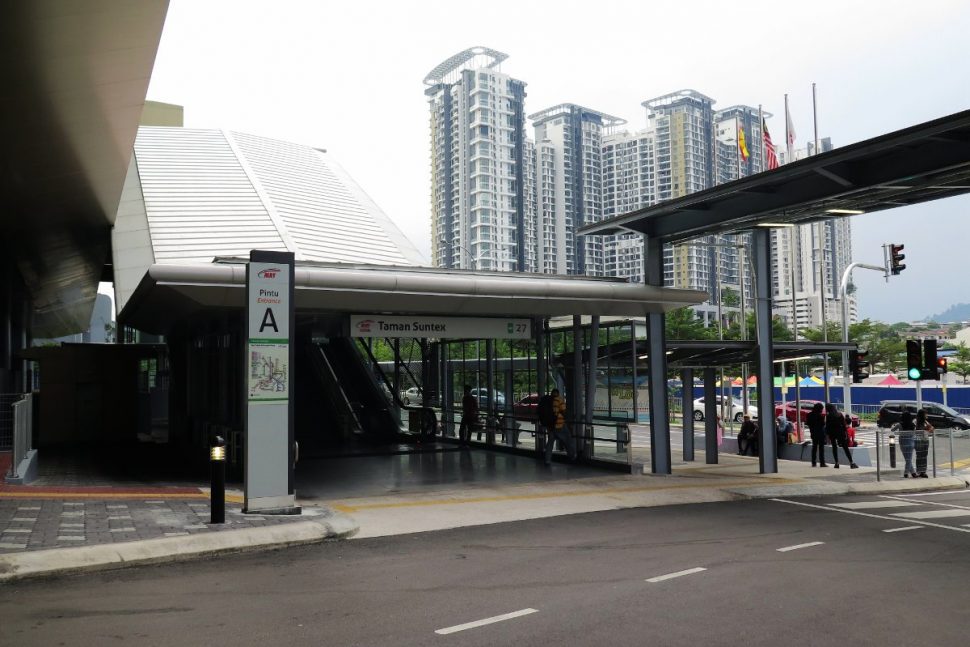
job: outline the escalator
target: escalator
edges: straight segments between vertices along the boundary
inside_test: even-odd
[[[318,422],[316,432],[308,441],[307,449],[313,454],[312,445],[334,446],[358,440],[370,443],[395,442],[400,431],[399,422],[392,409],[384,392],[366,367],[351,338],[333,338],[324,343],[313,343],[305,347],[309,360],[310,384],[316,391],[316,398],[306,398],[308,416]]]

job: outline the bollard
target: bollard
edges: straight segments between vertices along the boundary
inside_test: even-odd
[[[896,439],[895,435],[891,433],[889,436],[889,446],[890,468],[896,468]]]
[[[210,524],[225,524],[225,440],[220,436],[214,436],[210,451]]]

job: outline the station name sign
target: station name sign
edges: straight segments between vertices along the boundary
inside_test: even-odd
[[[375,338],[497,339],[530,339],[532,335],[531,320],[525,319],[450,317],[360,315],[350,315],[350,335],[354,337]]]

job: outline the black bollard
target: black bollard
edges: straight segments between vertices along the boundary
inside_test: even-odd
[[[211,513],[210,524],[225,524],[225,439],[220,436],[214,436],[210,451],[210,509]]]
[[[895,434],[889,434],[889,446],[890,468],[896,468],[896,439]]]

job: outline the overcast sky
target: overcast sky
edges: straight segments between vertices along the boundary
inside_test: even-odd
[[[817,83],[819,133],[841,146],[970,108],[970,3],[964,0],[732,2],[554,1],[422,2],[337,2],[172,0],[147,98],[185,105],[185,126],[233,129],[328,149],[426,256],[430,256],[429,118],[422,79],[435,65],[463,49],[480,44],[509,54],[501,70],[526,82],[528,114],[567,101],[628,119],[631,130],[646,125],[641,101],[690,87],[716,99],[715,109],[737,104],[760,105],[776,116],[767,122],[776,143],[784,141],[783,96],[788,93],[799,147],[812,137],[811,83]],[[861,316],[888,321],[910,320],[941,312],[956,302],[969,302],[970,196],[858,217],[852,219],[854,260],[881,265],[883,242],[905,243],[908,269],[887,284],[875,271],[856,270]]]

